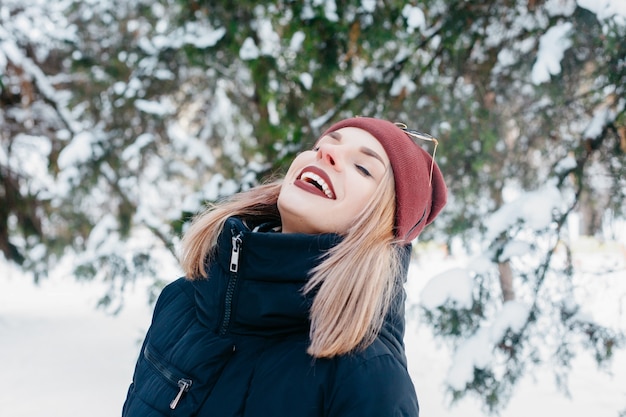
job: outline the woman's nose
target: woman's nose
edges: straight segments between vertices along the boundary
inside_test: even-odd
[[[321,160],[335,169],[341,169],[341,152],[337,146],[330,145],[324,144],[319,147],[317,157]]]

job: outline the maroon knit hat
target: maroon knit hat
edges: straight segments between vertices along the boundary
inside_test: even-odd
[[[440,170],[429,154],[417,144],[413,140],[406,132],[393,123],[384,120],[366,117],[354,117],[334,124],[324,132],[322,136],[342,128],[351,127],[363,129],[375,137],[382,145],[389,158],[395,182],[396,204],[395,235],[404,243],[409,243],[419,235],[426,225],[430,224],[445,205],[447,200],[447,188]],[[431,171],[432,165],[432,182],[430,181]]]

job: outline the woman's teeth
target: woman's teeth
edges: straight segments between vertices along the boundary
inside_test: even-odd
[[[334,195],[327,183],[318,175],[310,172],[304,172],[301,176],[301,180],[311,183],[315,185],[323,191],[326,196],[330,199],[334,199]]]

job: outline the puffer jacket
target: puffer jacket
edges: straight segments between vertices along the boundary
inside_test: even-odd
[[[191,281],[181,278],[165,287],[156,304],[151,325],[142,346],[122,413],[123,417],[187,416],[212,417],[369,417],[418,416],[418,402],[406,366],[403,341],[404,325],[404,291],[400,288],[378,338],[366,349],[328,359],[316,359],[307,354],[311,296],[304,296],[301,290],[312,267],[318,264],[320,256],[341,239],[333,234],[316,235],[252,232],[239,219],[230,218],[219,237],[215,256],[208,270],[209,279]],[[405,267],[411,248],[407,248]]]

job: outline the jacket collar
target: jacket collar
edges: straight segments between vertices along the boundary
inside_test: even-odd
[[[229,218],[218,239],[212,264],[208,266],[208,279],[194,281],[198,316],[201,322],[218,333],[263,336],[267,337],[297,333],[307,336],[309,327],[309,311],[313,295],[304,296],[302,288],[309,278],[309,271],[320,263],[327,251],[341,241],[341,236],[334,234],[315,235],[292,233],[254,232],[238,218]],[[402,340],[404,335],[404,303],[405,295],[403,286],[399,284],[394,304],[387,315],[381,335],[400,358],[404,358],[404,348]],[[403,265],[408,266],[410,248],[404,253],[406,260]],[[236,260],[236,272],[232,271],[233,260]],[[403,278],[407,277],[404,269]]]
[[[297,333],[308,334],[309,321],[308,314],[311,303],[311,295],[305,296],[301,291],[309,277],[309,271],[319,264],[326,252],[341,240],[340,236],[333,234],[316,235],[268,232],[254,232],[238,218],[228,218],[218,238],[211,264],[207,266],[208,279],[194,280],[198,318],[206,326],[218,333],[269,336]]]

